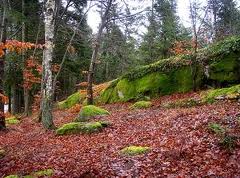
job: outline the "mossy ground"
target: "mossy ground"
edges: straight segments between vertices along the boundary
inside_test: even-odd
[[[6,176],[5,178],[33,178],[46,177],[50,177],[54,175],[54,170],[52,169],[44,169],[46,170],[35,171],[37,172],[32,172],[31,174],[23,176],[13,175]]]
[[[152,106],[152,102],[148,101],[139,101],[135,103],[131,106],[129,107],[132,109],[139,109],[148,108]]]
[[[93,105],[89,105],[82,107],[78,116],[76,120],[76,121],[81,122],[87,121],[91,118],[95,116],[107,115],[111,114],[106,110],[101,108]]]
[[[84,100],[84,95],[83,97],[79,91],[71,95],[65,100],[62,101],[58,103],[58,108],[61,109],[68,109],[77,104],[81,102],[82,102],[83,98]]]
[[[56,134],[59,135],[73,134],[82,133],[91,133],[100,131],[104,127],[106,127],[106,124],[101,124],[101,122],[91,122],[87,123],[79,122],[75,122],[71,123],[65,124],[64,125],[56,130]]]
[[[202,98],[203,102],[207,102],[211,103],[213,102],[220,97],[223,99],[236,99],[240,98],[240,83],[239,85],[235,85],[231,87],[218,89],[208,90],[210,91],[204,92],[202,94]]]
[[[140,155],[146,153],[150,151],[150,148],[149,147],[135,146],[127,146],[129,147],[123,148],[120,152],[121,154],[131,156]]]
[[[202,103],[201,101],[196,99],[191,98],[189,99],[185,99],[179,100],[172,102],[163,104],[162,106],[165,108],[176,108],[180,107],[181,109],[181,107],[186,108],[190,107],[197,106],[201,105]]]
[[[209,130],[214,133],[220,135],[220,134],[224,134],[225,133],[225,129],[219,124],[215,123],[209,123],[208,126]]]
[[[9,125],[19,124],[20,122],[20,120],[14,116],[7,118],[6,119],[6,124]]]

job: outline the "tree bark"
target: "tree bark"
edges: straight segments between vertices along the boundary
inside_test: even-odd
[[[54,129],[55,127],[53,121],[52,111],[53,87],[53,83],[51,67],[53,55],[54,42],[53,44],[54,38],[54,19],[55,1],[53,0],[47,0],[45,6],[45,15],[44,20],[45,18],[45,46],[43,54],[43,61],[42,66],[43,64],[42,85],[42,119],[41,119],[43,126],[47,129]]]
[[[105,26],[107,22],[107,20],[113,0],[108,0],[105,12],[103,16],[102,17],[101,23],[99,27],[97,35],[93,45],[93,51],[91,59],[91,61],[88,73],[88,78],[87,95],[87,104],[89,105],[93,104],[93,88],[92,90],[93,83],[93,79],[94,75],[95,65],[97,58],[100,45],[102,33]]]
[[[6,37],[7,39],[6,34],[6,4],[4,0],[3,15],[2,13],[1,26],[1,37],[0,41],[3,43],[7,42],[6,41]],[[6,127],[5,121],[4,108],[4,104],[3,99],[0,98],[0,130],[4,130]],[[4,74],[4,62],[5,54],[4,56],[0,58],[0,94],[4,94],[3,86]]]

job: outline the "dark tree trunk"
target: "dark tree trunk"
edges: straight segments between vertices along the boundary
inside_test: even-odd
[[[110,9],[112,5],[112,0],[109,0],[107,3],[106,9],[104,15],[102,17],[101,23],[99,28],[98,31],[97,36],[94,42],[94,46],[92,56],[90,65],[88,73],[88,78],[87,95],[87,104],[89,105],[93,104],[93,91],[92,84],[93,86],[93,81],[95,66],[97,58],[100,45],[102,33],[105,26],[107,22],[107,19],[109,15]]]
[[[6,41],[6,9],[5,5],[6,5],[4,2],[4,7],[2,8],[4,8],[1,20],[1,37],[0,41],[3,43],[7,42]],[[4,109],[4,103],[3,99],[0,98],[0,130],[2,130],[6,128],[5,120]],[[0,58],[0,94],[4,94],[3,86],[4,76],[4,56]]]

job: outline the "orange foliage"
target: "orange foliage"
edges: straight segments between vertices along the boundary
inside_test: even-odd
[[[77,104],[75,105],[68,110],[68,112],[75,114],[75,113],[79,113],[82,106],[83,105]]]
[[[110,85],[110,82],[105,82],[107,83],[104,83],[97,85],[93,87],[93,96],[96,97],[97,96],[105,89]]]
[[[171,52],[175,54],[175,55],[186,54],[191,54],[191,48],[193,45],[191,41],[176,41],[173,46],[171,50]]]
[[[0,93],[0,102],[4,104],[7,104],[9,101],[8,97]]]
[[[76,85],[78,87],[87,87],[88,83],[89,82],[82,82]]]
[[[41,79],[42,67],[33,57],[31,57],[25,61],[25,69],[23,71],[24,84],[23,85],[24,88],[31,89],[32,85],[37,83],[41,83]]]
[[[38,48],[43,49],[43,45],[37,44],[37,45],[32,43],[26,42],[22,42],[15,40],[7,40],[6,43],[0,43],[0,57],[1,57],[5,54],[4,50],[7,50],[11,52],[15,52],[14,51],[19,54],[26,51],[27,50],[35,48]]]

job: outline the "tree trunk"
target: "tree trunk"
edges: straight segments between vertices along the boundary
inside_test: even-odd
[[[4,0],[3,15],[2,13],[1,26],[1,37],[0,41],[3,43],[7,42],[6,41],[6,4]],[[0,130],[4,130],[6,127],[5,121],[4,108],[4,103],[2,98],[2,101],[0,97]],[[0,94],[4,94],[3,86],[4,74],[4,56],[0,58]]]
[[[11,89],[11,112],[13,115],[17,113],[18,112],[18,108],[17,101],[18,101],[16,88],[16,84],[12,84]]]
[[[109,0],[104,14],[102,18],[100,26],[98,30],[97,36],[94,42],[94,44],[92,56],[90,65],[88,73],[88,78],[87,95],[87,104],[89,105],[93,104],[93,91],[92,87],[93,83],[93,79],[95,67],[95,65],[97,58],[100,45],[101,38],[103,30],[107,22],[107,20],[110,10],[112,4],[112,0]]]
[[[54,38],[54,19],[55,1],[53,0],[47,0],[45,6],[46,11],[45,12],[45,46],[43,54],[43,68],[42,83],[43,81],[42,90],[42,122],[43,126],[47,129],[54,129],[55,127],[53,122],[52,111],[53,88],[52,74],[51,67],[51,66],[53,54],[54,42],[53,44]]]

